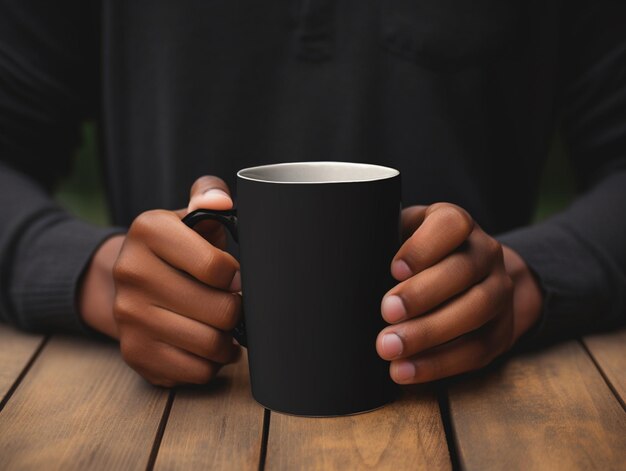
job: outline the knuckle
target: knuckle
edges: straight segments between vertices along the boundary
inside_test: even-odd
[[[205,358],[212,358],[214,359],[221,356],[224,353],[225,339],[221,336],[226,335],[217,331],[218,330],[211,329],[206,335],[202,348],[203,352]]]
[[[197,264],[196,269],[203,282],[216,288],[225,289],[228,287],[236,271],[237,266],[233,267],[228,255],[220,249],[212,245],[209,249],[204,251],[203,255],[197,259]]]
[[[121,355],[126,364],[134,370],[151,384],[158,387],[171,388],[181,383],[170,377],[164,375],[152,364],[145,359],[160,353],[152,349],[152,351],[147,351],[145,344],[147,343],[133,335],[127,335],[120,335],[120,349]]]
[[[512,306],[514,293],[514,286],[513,282],[509,276],[505,274],[499,282],[499,286],[497,299],[495,302],[495,307],[503,312]]]
[[[483,342],[479,342],[477,349],[478,351],[476,357],[477,360],[475,369],[480,369],[486,367],[495,357],[494,351],[492,347],[492,342],[488,341]]]
[[[474,221],[466,211],[455,205],[447,203],[442,203],[437,209],[438,214],[448,226],[456,228],[459,232],[470,235],[474,227]]]
[[[130,227],[129,232],[130,236],[144,237],[152,233],[162,216],[164,211],[160,210],[150,210],[140,214],[135,218]]]
[[[213,246],[202,252],[202,255],[196,258],[196,272],[200,274],[201,280],[209,284],[213,284],[217,277],[219,269],[218,262],[218,257]]]
[[[140,346],[133,338],[126,335],[122,335],[120,339],[120,352],[123,359],[126,363],[134,369],[138,369],[139,365],[138,361],[141,357]]]
[[[512,277],[505,273],[504,274],[502,282],[502,287],[505,297],[507,301],[511,300],[513,297],[514,290],[515,286]]]
[[[467,285],[471,285],[475,283],[479,283],[485,274],[482,267],[484,264],[481,258],[472,253],[457,252],[449,256],[449,263],[442,264],[446,269],[442,272],[445,281],[452,280],[465,283]]]
[[[492,296],[493,300],[492,302],[493,308],[503,312],[511,305],[513,298],[514,285],[512,279],[505,273],[497,278],[497,289],[496,293]]]
[[[113,278],[117,284],[126,284],[139,281],[143,279],[143,275],[141,272],[140,264],[133,263],[126,257],[123,256],[118,258],[113,267]]]
[[[233,356],[232,339],[231,335],[216,329],[212,329],[202,337],[202,343],[196,345],[194,351],[203,361],[212,362],[223,364],[227,363]]]
[[[217,372],[217,369],[214,364],[209,361],[205,361],[200,364],[195,370],[191,379],[190,377],[190,382],[196,384],[205,384],[210,382],[215,376]]]
[[[130,303],[127,301],[127,297],[123,295],[119,294],[115,296],[113,303],[113,314],[115,319],[119,322],[123,322],[128,320],[133,317],[134,313]]]
[[[402,254],[401,258],[406,261],[411,269],[416,270],[422,266],[424,262],[422,261],[428,258],[423,246],[421,248],[420,244],[416,243],[410,238],[405,245]]]
[[[236,294],[228,294],[221,296],[215,307],[214,314],[216,327],[225,330],[231,330],[236,326],[239,320],[239,315],[241,307],[241,303],[240,296]]]
[[[488,237],[486,244],[486,252],[491,259],[498,259],[502,253],[502,247],[500,243],[494,238]]]
[[[141,313],[141,311],[133,297],[127,294],[118,294],[115,297],[113,303],[113,313],[114,317],[118,323],[127,323],[131,321],[137,320]]]
[[[451,207],[455,207],[455,205],[451,203],[445,202],[437,202],[428,206],[426,210],[426,214],[427,216],[431,214],[436,211],[447,208]]]
[[[475,274],[483,276],[492,270],[496,264],[498,259],[498,253],[501,253],[501,247],[499,243],[493,239],[489,238],[484,238],[480,241],[475,239],[472,242],[472,249],[469,254],[471,268]]]
[[[472,296],[473,300],[471,308],[478,321],[481,321],[481,325],[493,317],[494,301],[493,297],[483,285],[476,285],[473,289]]]

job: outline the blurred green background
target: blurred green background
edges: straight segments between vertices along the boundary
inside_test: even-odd
[[[62,181],[57,190],[55,196],[58,201],[79,217],[99,225],[106,225],[110,223],[109,213],[104,194],[98,148],[97,129],[93,122],[85,122],[82,127],[82,144],[74,156],[74,165],[72,174]]]
[[[557,133],[553,139],[547,162],[542,176],[538,201],[534,217],[536,223],[546,218],[550,215],[563,209],[567,206],[574,196],[576,186],[573,171],[568,160],[563,142]]]
[[[110,220],[104,196],[98,151],[96,128],[92,122],[83,124],[83,135],[82,144],[74,156],[75,162],[73,173],[61,183],[56,194],[57,200],[78,216],[99,225],[107,225]],[[572,172],[567,160],[565,151],[560,139],[556,135],[551,148],[550,155],[543,174],[539,199],[535,216],[535,221],[541,221],[551,214],[565,207],[572,198],[575,186]]]

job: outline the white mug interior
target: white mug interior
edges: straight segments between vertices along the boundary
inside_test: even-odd
[[[388,179],[398,175],[399,171],[392,168],[373,164],[346,162],[324,161],[315,161],[313,162],[296,162],[273,164],[246,168],[239,171],[236,176],[244,179],[261,182],[272,183],[307,184],[340,183],[362,182]]]

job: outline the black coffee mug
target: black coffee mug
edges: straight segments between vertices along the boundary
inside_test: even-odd
[[[260,404],[272,410],[298,415],[315,416],[332,416],[356,413],[378,408],[394,399],[396,387],[389,376],[388,363],[379,357],[375,348],[376,336],[386,324],[381,316],[380,306],[383,295],[395,284],[390,272],[390,264],[400,245],[401,182],[399,172],[391,168],[367,164],[339,162],[303,162],[260,166],[240,170],[237,174],[237,210],[222,211],[196,210],[182,220],[190,227],[205,219],[218,220],[226,226],[239,246],[245,324],[234,331],[235,337],[248,348],[252,394]]]

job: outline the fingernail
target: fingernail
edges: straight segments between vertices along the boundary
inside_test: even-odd
[[[390,323],[394,323],[406,318],[406,310],[404,304],[402,300],[399,296],[395,295],[391,295],[383,298],[381,305],[381,311],[384,318],[386,320]]]
[[[213,188],[201,194],[198,194],[192,197],[188,206],[188,211],[192,211],[199,208],[218,210],[224,210],[231,209],[233,205],[231,197],[224,191],[217,188]]]
[[[225,198],[232,201],[230,196],[226,192],[222,190],[217,188],[213,188],[205,192],[201,195],[202,199],[206,202],[217,201],[221,201]]]
[[[403,349],[403,345],[402,341],[398,335],[394,333],[388,333],[383,335],[381,343],[382,351],[385,357],[390,359],[398,357],[402,353]]]
[[[405,261],[401,260],[397,260],[392,263],[391,269],[391,273],[395,279],[402,281],[408,278],[413,274],[411,270]]]
[[[406,382],[413,379],[415,376],[415,366],[410,362],[399,362],[395,367],[394,375],[394,379],[399,382]]]
[[[229,289],[231,291],[240,291],[241,289],[241,278],[240,271],[237,271],[233,277]]]

